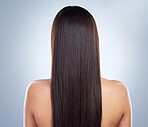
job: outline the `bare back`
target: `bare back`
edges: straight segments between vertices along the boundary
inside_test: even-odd
[[[131,127],[131,110],[130,99],[128,93],[127,87],[122,83],[119,81],[112,80],[108,80],[103,78],[101,78],[102,96],[102,122],[101,127]],[[37,80],[31,83],[30,84],[27,89],[26,94],[25,104],[24,113],[24,123],[25,127],[52,127],[52,113],[50,89],[51,83],[51,79],[40,79],[42,80]]]

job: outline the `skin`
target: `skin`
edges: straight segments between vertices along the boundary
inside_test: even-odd
[[[102,78],[101,77],[102,99],[102,123],[101,127],[130,127],[132,126],[131,117],[131,103],[128,90],[126,86],[126,85],[119,81],[113,80],[109,80]],[[52,127],[52,115],[51,98],[50,93],[51,79],[39,79],[41,80],[36,80],[30,83],[27,88],[26,93],[24,107],[24,127]]]

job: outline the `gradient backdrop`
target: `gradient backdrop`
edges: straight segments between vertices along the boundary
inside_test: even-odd
[[[0,0],[0,127],[23,127],[23,112],[24,100],[26,89],[29,83],[35,80],[50,78],[51,68],[51,26],[54,18],[58,11],[67,5],[78,5],[87,9],[94,17],[97,24],[100,42],[100,51],[101,71],[102,77],[113,80],[118,80],[124,83],[128,87],[132,103],[133,121],[133,127],[148,127],[148,109],[147,111],[148,103],[148,49],[148,8],[147,10],[148,0],[82,0],[58,0],[60,1],[52,0]]]

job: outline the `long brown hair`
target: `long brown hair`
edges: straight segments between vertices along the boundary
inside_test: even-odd
[[[102,107],[101,86],[100,71],[99,48],[99,39],[96,24],[94,19],[92,15],[85,9],[81,7],[77,6],[66,6],[58,12],[55,18],[52,25],[51,39],[52,55],[52,62],[51,85],[51,99],[53,112],[53,127],[101,127]]]

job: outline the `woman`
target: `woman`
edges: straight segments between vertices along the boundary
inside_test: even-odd
[[[101,77],[100,72],[99,49],[99,41],[97,29],[95,21],[92,15],[85,9],[81,7],[77,6],[67,6],[60,10],[56,16],[53,23],[52,28],[51,36],[52,58],[52,70],[51,79],[46,79],[36,80],[28,85],[26,93],[24,113],[24,126],[27,127],[131,127],[131,111],[130,98],[128,94],[128,90],[126,86],[122,82],[114,80],[108,80]]]

